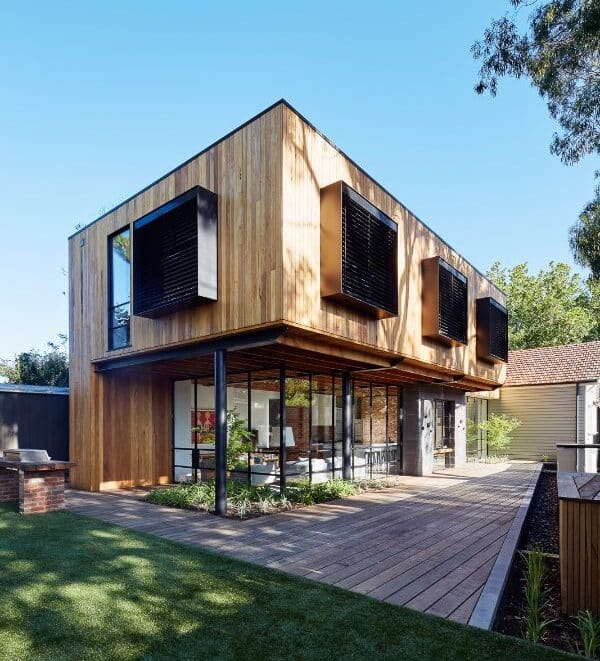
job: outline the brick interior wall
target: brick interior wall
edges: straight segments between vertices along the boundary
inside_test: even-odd
[[[64,509],[64,489],[65,473],[63,469],[58,471],[44,471],[20,472],[19,483],[19,491],[20,511],[24,514],[42,513]]]
[[[0,468],[0,502],[6,502],[17,501],[19,497],[19,487],[18,472],[10,469]]]

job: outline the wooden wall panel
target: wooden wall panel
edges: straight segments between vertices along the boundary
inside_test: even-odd
[[[600,617],[600,501],[570,500],[560,498],[559,503],[561,602],[562,612],[573,616],[582,611],[590,610],[596,617]]]
[[[231,331],[259,327],[282,319],[281,167],[283,106],[277,105],[70,238],[70,355],[71,359],[70,444],[71,457],[78,465],[71,476],[74,486],[95,490],[112,482],[144,483],[148,475],[163,475],[164,465],[159,471],[146,453],[149,447],[153,409],[150,398],[163,398],[162,390],[155,385],[149,390],[136,382],[124,391],[117,377],[108,381],[94,372],[92,361],[193,341]],[[155,319],[131,317],[131,347],[108,352],[107,237],[196,185],[217,192],[219,208],[218,247],[219,300]],[[122,415],[128,420],[128,435],[115,433],[111,423]],[[118,467],[114,462],[121,456],[128,456],[128,464]],[[141,412],[128,418],[133,410]],[[122,444],[120,449],[115,445],[116,439]],[[147,414],[146,422],[138,416]]]
[[[282,319],[281,274],[281,210],[282,106],[277,106],[153,185],[70,239],[70,247],[76,261],[86,262],[82,294],[88,328],[89,356],[92,360],[175,344],[243,328],[250,328]],[[131,348],[108,352],[107,330],[107,236],[198,184],[218,194],[219,248],[218,254],[219,298],[217,302],[197,306],[157,319],[131,317]]]
[[[133,373],[104,375],[104,410],[103,477],[100,488],[116,488],[166,483],[171,480],[172,452],[172,383],[168,380]]]
[[[465,373],[471,376],[497,382],[503,379],[504,365],[495,367],[476,358],[475,299],[489,295],[504,304],[504,295],[398,202],[333,146],[292,110],[286,107],[284,111],[283,200],[284,319],[305,328],[328,333],[422,362]],[[320,189],[341,179],[398,223],[399,313],[397,317],[377,320],[320,297]],[[421,260],[438,254],[469,278],[469,345],[451,348],[422,338],[421,323]]]

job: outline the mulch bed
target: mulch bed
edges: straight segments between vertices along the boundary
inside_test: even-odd
[[[519,546],[521,551],[534,547],[550,555],[545,558],[548,574],[545,586],[548,590],[545,617],[553,621],[546,630],[542,644],[572,653],[576,652],[576,645],[579,638],[577,629],[573,622],[572,618],[561,614],[560,577],[558,553],[559,549],[558,502],[556,483],[556,470],[544,467],[526,519]],[[521,556],[517,554],[513,562],[501,603],[494,623],[493,630],[516,637],[522,637],[524,604],[523,591],[523,576],[524,564]]]

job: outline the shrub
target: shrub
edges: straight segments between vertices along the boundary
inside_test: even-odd
[[[311,485],[307,482],[290,483],[283,494],[269,486],[254,486],[239,482],[231,481],[227,483],[227,493],[230,508],[234,515],[243,518],[253,511],[264,513],[274,509],[287,509],[293,504],[310,505],[351,495],[357,493],[359,487],[340,479],[336,479],[321,483]],[[164,488],[155,489],[145,496],[145,501],[160,505],[181,508],[189,508],[209,511],[214,508],[215,484],[213,480],[191,484],[182,484]]]
[[[479,428],[487,433],[487,440],[488,448],[493,451],[497,451],[506,450],[512,439],[511,435],[513,431],[520,427],[522,423],[518,418],[504,415],[491,414],[488,420],[478,424]]]

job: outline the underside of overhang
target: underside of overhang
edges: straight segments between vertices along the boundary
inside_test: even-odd
[[[350,372],[354,378],[390,384],[432,384],[452,386],[464,390],[491,390],[499,385],[495,382],[472,377],[438,365],[422,363],[413,359],[374,350],[367,347],[330,338],[281,325],[253,332],[220,337],[193,344],[180,345],[153,351],[136,352],[92,362],[96,371],[102,373],[114,373],[122,371],[156,375],[171,379],[193,378],[211,380],[213,373],[213,351],[223,348],[227,350],[228,376],[229,380],[244,379],[248,372],[277,370],[283,362],[289,375],[306,373]]]

